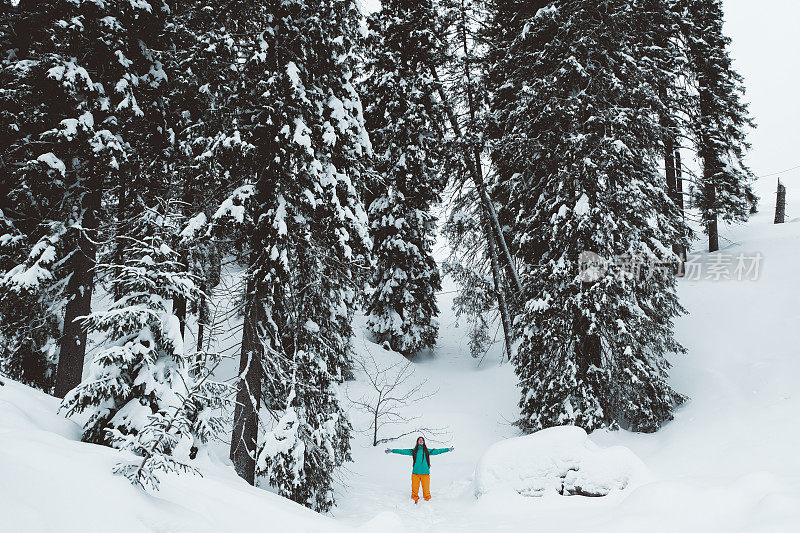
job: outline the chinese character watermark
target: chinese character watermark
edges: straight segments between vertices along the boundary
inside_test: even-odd
[[[759,279],[764,256],[760,252],[750,253],[743,253],[735,254],[718,253],[704,257],[699,255],[693,255],[688,258],[686,264],[686,279],[696,281],[702,280],[717,281],[755,281]]]
[[[763,258],[761,252],[743,253],[735,254],[718,253],[709,255],[690,255],[683,266],[684,279],[694,281],[755,281],[759,279]],[[630,255],[620,255],[608,260],[595,253],[584,251],[579,258],[580,279],[585,282],[594,282],[612,272],[637,279],[651,279],[655,277],[663,277],[678,272],[678,263],[674,261],[656,261]]]

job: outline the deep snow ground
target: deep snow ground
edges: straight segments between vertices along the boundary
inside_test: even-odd
[[[745,225],[723,229],[723,250],[715,254],[697,253],[697,261],[707,266],[740,254],[763,254],[758,281],[681,280],[680,297],[689,314],[677,322],[677,334],[689,353],[674,358],[672,385],[691,399],[677,411],[675,420],[653,435],[600,431],[589,437],[602,447],[618,445],[631,449],[648,467],[653,481],[600,498],[550,496],[529,499],[502,489],[475,499],[472,475],[481,456],[492,443],[518,434],[511,422],[516,418],[518,390],[511,365],[499,363],[500,345],[494,346],[480,365],[467,354],[466,327],[456,328],[451,306],[453,286],[447,284],[441,297],[441,340],[433,354],[422,354],[413,363],[415,381],[428,379],[426,390],[437,394],[405,410],[405,415],[420,415],[419,424],[445,430],[429,436],[429,445],[457,447],[454,452],[432,458],[432,501],[414,506],[410,499],[409,458],[383,454],[383,447],[412,447],[413,436],[372,448],[370,434],[359,432],[353,442],[353,463],[348,464],[337,487],[338,505],[327,518],[238,480],[227,463],[225,445],[219,446],[219,456],[204,457],[199,465],[205,477],[182,476],[165,480],[159,493],[147,495],[110,473],[118,452],[78,442],[79,427],[55,414],[57,400],[5,379],[0,394],[0,533],[22,531],[97,532],[316,531],[349,530],[353,525],[364,531],[563,531],[753,531],[800,532],[800,430],[797,415],[800,411],[800,274],[800,218],[781,226],[772,225],[772,205],[762,205],[762,212]],[[381,366],[404,361],[402,357],[366,340],[360,330],[364,319],[358,320],[354,342],[357,357],[372,354]],[[363,379],[347,384],[343,400],[365,393],[366,385]],[[357,431],[369,423],[365,414],[350,406],[351,419]],[[236,359],[229,364],[235,374]]]
[[[211,457],[202,458],[198,465],[204,476],[183,476],[164,478],[161,490],[154,494],[147,494],[131,485],[125,478],[112,475],[111,470],[120,459],[118,451],[80,442],[80,426],[55,414],[58,404],[57,399],[3,378],[5,385],[0,387],[0,533],[189,533],[213,533],[227,531],[265,531],[272,524],[281,524],[285,531],[315,533],[321,531],[343,531],[347,528],[292,502],[246,484],[228,467]]]
[[[696,242],[695,262],[702,265],[699,279],[680,280],[679,293],[688,314],[677,321],[677,334],[689,353],[675,357],[671,376],[674,387],[691,399],[677,411],[675,420],[653,435],[600,431],[590,437],[601,446],[623,445],[634,451],[652,471],[654,482],[604,498],[562,497],[524,498],[507,492],[474,499],[471,478],[479,457],[489,443],[518,434],[510,422],[516,418],[517,388],[510,364],[499,365],[499,346],[489,353],[480,368],[466,353],[466,329],[455,329],[448,294],[443,295],[441,338],[433,359],[422,358],[415,367],[418,378],[441,384],[440,392],[411,411],[423,413],[423,424],[450,428],[443,445],[456,445],[455,453],[436,456],[432,462],[432,502],[413,505],[409,497],[410,486],[408,458],[383,453],[384,445],[372,449],[369,435],[360,435],[353,445],[354,460],[338,494],[339,505],[333,515],[355,525],[377,514],[400,531],[467,531],[589,528],[596,531],[800,531],[800,421],[796,420],[800,409],[800,305],[800,220],[778,226],[772,224],[772,205],[766,205],[747,225],[722,228],[723,249],[711,255],[702,251],[703,241]],[[763,256],[757,281],[714,280],[709,266],[723,263],[733,279],[738,254],[750,258],[759,253]],[[395,356],[363,340],[361,348],[392,362]],[[413,437],[408,436],[390,447],[412,447]],[[367,422],[359,414],[352,415],[355,426]]]
[[[441,339],[433,354],[421,354],[414,361],[414,374],[409,384],[428,379],[424,391],[435,395],[403,410],[407,417],[419,416],[417,423],[385,429],[379,437],[400,434],[402,430],[425,427],[441,429],[437,433],[424,432],[429,447],[455,447],[456,451],[431,457],[431,490],[434,500],[414,505],[410,497],[410,457],[384,453],[385,448],[412,448],[416,433],[373,448],[371,432],[358,432],[369,424],[369,416],[353,407],[348,414],[357,432],[352,451],[354,462],[348,465],[337,494],[338,507],[332,513],[348,523],[360,523],[381,512],[396,513],[395,521],[404,524],[400,531],[413,530],[424,531],[446,529],[455,516],[474,503],[470,481],[477,460],[486,448],[497,440],[517,435],[518,431],[511,425],[517,415],[517,396],[516,379],[509,364],[498,365],[499,345],[495,346],[480,364],[469,356],[466,337],[466,327],[455,328],[455,318],[450,310],[454,287],[446,285],[441,303]],[[402,355],[384,350],[361,335],[355,339],[356,357],[372,355],[382,367],[404,362]],[[360,397],[368,387],[363,379],[348,385],[347,395],[354,398]]]

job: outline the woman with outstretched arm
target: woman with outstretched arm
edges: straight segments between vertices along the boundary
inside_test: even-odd
[[[420,483],[422,486],[424,499],[428,502],[431,498],[430,489],[430,456],[445,453],[454,450],[455,447],[431,449],[427,448],[424,437],[420,436],[417,440],[416,446],[411,449],[394,449],[386,448],[385,453],[391,453],[412,456],[412,498],[416,504],[419,498],[418,494]]]

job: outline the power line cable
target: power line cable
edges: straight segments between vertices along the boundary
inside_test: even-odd
[[[767,174],[756,176],[756,178],[764,178],[774,176],[788,172],[795,170],[800,169],[800,165],[798,165],[791,168]]]

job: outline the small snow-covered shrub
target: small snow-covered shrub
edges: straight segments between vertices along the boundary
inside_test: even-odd
[[[475,493],[478,497],[495,490],[511,488],[523,496],[541,496],[551,492],[566,495],[604,496],[615,490],[621,490],[635,483],[646,481],[649,475],[645,466],[637,456],[627,448],[619,446],[602,449],[591,441],[583,429],[573,426],[565,426],[545,429],[533,434],[501,441],[491,446],[479,460],[474,477]]]

